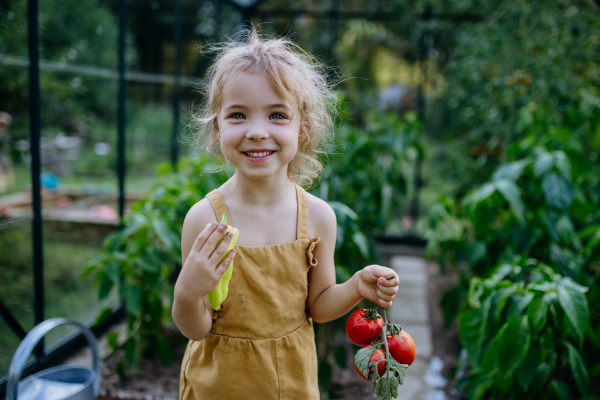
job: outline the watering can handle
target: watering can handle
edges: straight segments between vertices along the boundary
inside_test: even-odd
[[[92,332],[85,326],[79,322],[74,320],[63,318],[51,318],[39,324],[31,330],[23,340],[17,349],[10,365],[7,384],[6,396],[6,400],[17,400],[18,383],[21,377],[27,361],[33,350],[40,340],[51,330],[58,326],[66,324],[75,325],[85,336],[92,351],[93,359],[93,367],[96,373],[96,379],[94,383],[93,392],[95,398],[99,392],[101,375],[99,354],[96,339]]]

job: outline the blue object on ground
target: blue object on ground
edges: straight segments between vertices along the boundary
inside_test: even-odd
[[[40,183],[44,186],[49,189],[55,189],[59,187],[60,185],[60,181],[58,177],[52,174],[48,173],[42,173],[40,176]]]

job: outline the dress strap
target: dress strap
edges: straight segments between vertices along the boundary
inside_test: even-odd
[[[220,222],[222,217],[223,213],[227,213],[228,217],[227,218],[227,223],[231,226],[233,226],[230,213],[229,213],[226,205],[222,196],[218,190],[216,188],[208,194],[206,196],[210,201],[215,212],[217,218],[217,222]]]
[[[297,239],[308,239],[308,225],[309,219],[308,196],[305,190],[300,186],[296,184],[296,190],[298,207],[297,220]]]

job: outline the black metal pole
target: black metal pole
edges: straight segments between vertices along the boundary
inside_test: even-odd
[[[30,65],[29,70],[30,120],[31,175],[32,179],[33,232],[33,261],[34,295],[34,311],[35,325],[43,322],[44,318],[43,244],[41,201],[41,190],[40,175],[41,171],[40,138],[41,128],[40,119],[39,44],[38,19],[38,0],[28,0],[28,26],[29,32],[28,37]],[[41,340],[39,350],[43,349],[44,344]]]
[[[118,102],[118,143],[117,141],[118,153],[117,167],[119,186],[119,193],[118,202],[120,221],[120,226],[123,227],[123,220],[125,204],[125,99],[126,95],[125,72],[125,43],[126,21],[126,0],[119,0],[119,23],[118,46],[118,67],[119,79]]]
[[[178,143],[177,139],[179,120],[180,117],[178,100],[181,80],[181,47],[182,35],[181,0],[175,0],[175,7],[175,69],[173,93],[173,129],[171,141],[171,162],[173,171],[177,171],[178,151]]]

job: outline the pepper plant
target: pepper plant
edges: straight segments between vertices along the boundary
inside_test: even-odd
[[[446,197],[430,209],[428,254],[437,253],[441,267],[451,262],[463,272],[458,284],[443,295],[441,305],[449,325],[458,314],[460,341],[468,356],[468,363],[461,365],[465,378],[463,384],[469,398],[497,398],[526,395],[530,398],[537,398],[551,391],[565,397],[578,391],[582,395],[597,393],[599,388],[593,384],[588,393],[588,377],[600,377],[600,290],[597,285],[600,275],[600,185],[598,166],[591,165],[575,140],[567,147],[561,135],[567,135],[566,129],[554,128],[554,133],[544,139],[531,135],[511,147],[506,154],[514,160],[500,165],[489,181],[471,191],[458,201]],[[539,361],[543,366],[538,375],[530,376],[524,371]]]

